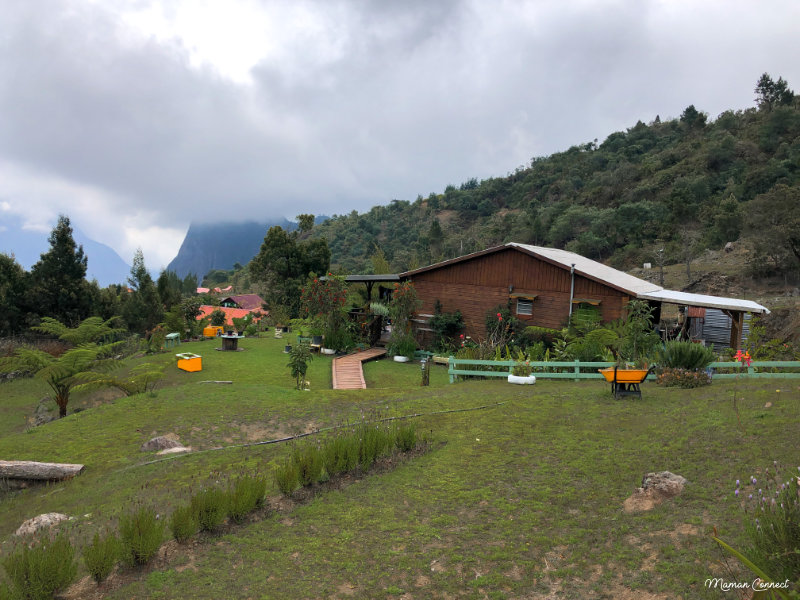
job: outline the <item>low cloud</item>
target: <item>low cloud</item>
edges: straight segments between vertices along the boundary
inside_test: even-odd
[[[537,157],[655,118],[675,117],[690,103],[716,117],[723,109],[752,107],[754,83],[764,70],[800,86],[795,24],[800,21],[800,4],[779,1],[766,10],[756,2],[498,2],[478,1],[370,3],[344,1],[224,3],[224,12],[211,2],[111,2],[30,0],[5,9],[0,42],[0,170],[0,195],[4,207],[35,225],[52,224],[58,213],[67,213],[86,233],[116,248],[127,261],[138,244],[154,267],[168,263],[190,221],[262,219],[308,212],[338,214],[399,198],[411,199],[475,177],[501,176]]]

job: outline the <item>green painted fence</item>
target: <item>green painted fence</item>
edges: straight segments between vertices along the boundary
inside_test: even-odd
[[[548,361],[531,361],[526,364],[532,367],[533,373],[537,378],[570,379],[576,380],[585,379],[604,379],[597,369],[613,366],[614,362]],[[515,365],[522,364],[512,360],[506,361],[496,361],[465,359],[457,359],[450,356],[448,373],[450,377],[450,383],[454,382],[457,376],[506,377],[511,374]],[[505,370],[493,370],[499,367]],[[580,369],[590,369],[584,372]]]
[[[720,368],[733,369],[733,373],[713,373],[713,379],[720,379],[741,377],[754,378],[800,378],[800,361],[753,361],[749,367],[735,361],[717,362],[711,363],[710,368],[715,370]],[[794,373],[790,369],[797,370]],[[789,369],[785,371],[781,369]]]
[[[731,373],[713,373],[713,379],[720,379],[740,377],[769,378],[800,378],[800,361],[753,361],[749,367],[744,367],[738,362],[714,362],[708,367],[713,370],[724,368],[736,370]],[[597,370],[602,368],[613,367],[614,362],[548,361],[531,361],[527,363],[533,368],[533,374],[538,378],[579,380],[584,379],[605,379]],[[451,384],[459,377],[501,377],[506,378],[517,364],[524,364],[511,360],[503,361],[464,359],[458,359],[450,356],[448,372]],[[648,379],[653,380],[656,376],[649,374]],[[793,372],[781,369],[797,370]]]

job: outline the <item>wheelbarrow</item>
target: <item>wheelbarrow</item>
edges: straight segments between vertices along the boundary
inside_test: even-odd
[[[612,392],[615,398],[619,398],[625,396],[634,396],[641,398],[640,384],[645,380],[654,367],[647,369],[626,369],[615,366],[598,370],[611,385]]]

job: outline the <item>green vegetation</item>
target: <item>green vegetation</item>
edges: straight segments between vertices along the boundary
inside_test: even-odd
[[[76,577],[77,569],[74,557],[74,550],[68,536],[62,533],[51,539],[41,540],[31,546],[23,542],[10,554],[4,557],[2,563],[11,585],[10,591],[5,593],[11,598],[18,598],[26,600],[46,600],[52,598],[55,593],[68,587]],[[4,594],[1,587],[0,594]]]
[[[761,480],[751,475],[749,481],[735,480],[734,496],[743,498],[744,510],[747,516],[746,526],[749,537],[748,545],[740,552],[715,536],[715,540],[726,550],[735,556],[756,575],[765,581],[783,584],[790,582],[795,593],[790,597],[795,598],[799,587],[795,580],[800,570],[800,480],[798,474],[800,468],[785,470],[775,460],[773,466],[765,468]],[[790,593],[782,586],[775,590],[780,598],[789,598]]]
[[[737,390],[742,432],[730,399],[735,381],[716,381],[706,388],[679,390],[644,383],[642,400],[614,401],[604,382],[542,381],[527,389],[492,380],[447,384],[446,368],[432,365],[429,388],[419,388],[420,365],[375,361],[364,366],[368,390],[330,391],[330,358],[321,356],[308,366],[313,392],[295,391],[287,376],[282,339],[242,339],[243,353],[215,353],[216,340],[192,343],[189,349],[203,356],[203,373],[181,373],[166,354],[148,358],[168,365],[157,397],[139,394],[96,405],[89,392],[75,393],[75,404],[92,408],[26,432],[22,416],[34,410],[44,383],[33,378],[5,383],[0,455],[22,459],[85,463],[88,469],[72,481],[9,493],[0,502],[0,536],[6,541],[23,520],[48,511],[74,515],[76,524],[63,526],[80,552],[93,542],[94,533],[115,530],[132,508],[147,503],[161,516],[155,523],[172,523],[198,490],[216,485],[230,493],[240,472],[266,477],[266,496],[275,498],[281,493],[269,474],[292,455],[291,443],[218,449],[361,421],[361,415],[426,415],[402,422],[415,426],[415,437],[429,437],[430,451],[391,470],[361,478],[351,475],[312,501],[262,511],[242,525],[224,527],[211,543],[202,535],[189,549],[179,545],[159,567],[123,568],[124,577],[106,579],[104,594],[111,598],[327,597],[346,587],[358,597],[372,597],[392,588],[427,597],[467,591],[469,595],[588,597],[604,593],[621,596],[625,587],[673,597],[716,598],[701,582],[718,571],[722,553],[710,537],[712,531],[737,548],[748,548],[747,520],[729,484],[744,473],[762,478],[761,464],[796,462],[796,425],[800,420],[796,383],[740,379]],[[683,494],[645,513],[625,514],[620,506],[646,472],[667,469],[690,480]],[[138,451],[143,440],[170,431],[198,451],[177,457],[158,457]],[[345,444],[323,454],[324,471],[353,468],[363,457]],[[332,431],[309,436],[310,445],[336,439]],[[314,578],[296,578],[298,559]],[[199,385],[206,379],[235,381],[227,386]],[[184,541],[196,535],[190,522]]]
[[[612,133],[603,141],[577,145],[547,157],[537,157],[505,176],[465,182],[411,201],[397,200],[360,214],[355,211],[336,216],[316,227],[311,234],[328,240],[334,266],[357,273],[373,272],[372,251],[377,245],[394,273],[511,241],[563,248],[623,268],[656,261],[656,252],[662,248],[665,265],[689,263],[706,248],[720,248],[727,242],[742,239],[754,248],[746,263],[758,277],[784,273],[797,282],[798,244],[797,200],[796,195],[800,172],[796,167],[800,151],[800,104],[784,80],[763,75],[756,90],[758,108],[724,112],[712,119],[691,105],[679,118],[638,122],[627,130]]]
[[[70,328],[46,316],[35,330],[56,335],[63,341],[76,345],[59,356],[35,348],[19,347],[11,357],[0,358],[0,373],[19,371],[30,373],[46,382],[53,394],[53,398],[59,409],[59,417],[66,416],[71,393],[81,382],[91,380],[99,384],[103,378],[103,373],[118,366],[118,360],[112,357],[122,342],[100,344],[100,340],[115,336],[119,330],[113,328],[110,321],[105,322],[99,317],[86,318],[78,327]]]
[[[108,577],[117,563],[120,551],[120,544],[119,540],[114,533],[109,533],[101,537],[99,533],[95,533],[91,543],[84,549],[83,553],[84,563],[88,572],[97,583],[99,583]]]
[[[169,526],[175,540],[183,544],[187,541],[199,531],[199,524],[197,520],[196,514],[191,505],[177,507],[173,512],[170,518]]]
[[[228,496],[224,490],[217,486],[213,486],[202,490],[193,496],[191,500],[191,507],[201,531],[212,532],[218,528],[224,521],[228,512]]]
[[[250,276],[256,281],[263,282],[268,291],[265,298],[268,308],[281,306],[288,310],[289,316],[296,317],[300,309],[300,291],[302,284],[311,273],[321,275],[328,272],[331,256],[326,240],[321,238],[309,239],[309,230],[310,226],[306,215],[301,215],[301,229],[290,233],[278,226],[270,227],[259,252],[248,265]]]
[[[713,349],[706,347],[701,344],[683,341],[667,341],[659,353],[659,366],[666,368],[697,369],[704,369],[716,359]]]
[[[141,506],[126,514],[121,517],[119,527],[121,547],[121,555],[124,562],[130,566],[145,565],[155,556],[163,540],[164,526],[163,521],[160,521],[154,507]]]

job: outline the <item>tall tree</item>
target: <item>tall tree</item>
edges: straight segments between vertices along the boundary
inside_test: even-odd
[[[756,102],[759,107],[768,111],[779,105],[786,105],[791,104],[794,98],[794,92],[788,88],[788,84],[781,76],[775,82],[766,71],[759,79],[754,90],[757,96]]]
[[[161,272],[157,281],[157,290],[165,311],[169,311],[174,306],[180,302],[182,297],[182,282],[175,272],[164,269]]]
[[[123,303],[123,316],[130,331],[143,334],[153,329],[163,318],[163,309],[160,297],[152,278],[145,265],[143,254],[140,247],[135,253],[128,283],[131,289]]]
[[[182,282],[182,292],[184,296],[196,294],[198,285],[198,276],[194,273],[188,273],[184,278]]]
[[[770,265],[777,271],[800,273],[800,199],[800,187],[778,184],[768,192],[758,196],[748,204],[746,213],[747,217],[746,227],[755,240],[756,259],[764,266]],[[769,274],[764,268],[759,268],[758,273]]]
[[[88,316],[91,308],[91,300],[87,292],[85,278],[88,260],[82,248],[75,243],[69,218],[61,214],[48,239],[50,248],[31,269],[31,299],[35,304],[34,311],[40,315],[52,317],[71,325],[75,324]]]
[[[301,288],[309,273],[323,274],[328,270],[330,263],[330,251],[324,238],[298,242],[297,232],[288,233],[279,226],[274,226],[269,229],[259,252],[250,263],[249,270],[255,280],[263,282],[266,286],[265,301],[270,308],[284,307],[293,318],[299,314]]]
[[[313,228],[315,220],[315,216],[312,214],[301,214],[297,215],[298,227],[301,233],[305,233],[309,231]]]
[[[19,332],[26,327],[25,317],[26,311],[25,303],[27,295],[28,275],[15,259],[14,255],[0,254],[0,336],[5,336]]]

